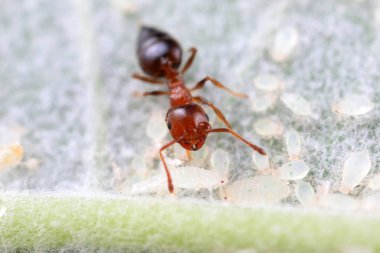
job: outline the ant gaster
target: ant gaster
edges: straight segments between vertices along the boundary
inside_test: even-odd
[[[184,149],[195,151],[201,148],[204,144],[208,134],[216,132],[223,133],[229,133],[237,138],[262,155],[266,155],[264,150],[248,141],[231,129],[231,126],[222,113],[216,106],[202,97],[198,96],[193,97],[190,92],[196,90],[203,88],[206,82],[209,81],[217,87],[239,97],[246,98],[245,94],[234,92],[210,76],[205,77],[192,88],[188,89],[185,85],[182,76],[191,67],[197,51],[195,47],[190,49],[191,54],[187,61],[181,70],[178,70],[181,64],[182,56],[182,49],[178,42],[168,34],[152,27],[143,26],[140,31],[138,40],[137,53],[139,64],[142,69],[148,76],[137,74],[132,75],[135,78],[153,84],[163,84],[167,83],[168,90],[161,90],[141,93],[142,96],[149,96],[168,95],[170,100],[170,106],[165,119],[173,140],[167,143],[160,148],[160,158],[163,164],[167,177],[168,189],[171,194],[174,190],[171,176],[164,158],[162,152],[167,148],[175,143],[179,143]],[[221,121],[223,121],[227,128],[212,128],[209,123],[208,115],[199,104],[207,105],[213,110]]]

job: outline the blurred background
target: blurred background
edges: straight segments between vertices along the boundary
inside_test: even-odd
[[[154,86],[130,79],[133,72],[141,72],[136,59],[136,41],[140,24],[152,25],[171,33],[182,44],[185,59],[188,54],[187,49],[193,46],[198,48],[198,55],[192,67],[184,78],[190,86],[208,75],[213,76],[231,89],[249,94],[252,100],[241,100],[209,85],[198,93],[215,103],[224,112],[236,131],[248,139],[261,145],[269,152],[272,163],[277,166],[288,161],[282,132],[273,138],[262,138],[253,127],[259,118],[273,117],[282,122],[283,129],[295,128],[302,137],[302,159],[312,168],[305,179],[316,188],[327,181],[335,192],[338,188],[344,160],[348,152],[366,148],[370,151],[373,173],[379,170],[380,117],[378,108],[379,102],[380,3],[373,1],[345,0],[327,1],[298,0],[294,1],[169,1],[133,0],[96,1],[46,1],[42,0],[22,1],[5,0],[0,3],[0,137],[3,141],[19,139],[24,148],[24,157],[20,165],[0,172],[0,185],[7,190],[99,190],[128,193],[132,184],[142,179],[138,171],[154,175],[160,170],[157,148],[169,140],[164,119],[169,101],[164,97],[136,98],[132,92],[155,90]],[[262,74],[276,75],[283,84],[282,91],[297,92],[309,102],[313,112],[313,118],[296,115],[278,99],[268,108],[262,111],[255,110],[254,98],[260,95],[254,85],[254,78]],[[231,158],[230,181],[256,174],[249,149],[227,135],[213,135],[208,138],[203,154],[219,148],[229,151]],[[332,103],[348,93],[358,93],[369,97],[376,109],[360,117],[338,115],[331,110]],[[276,59],[270,51],[279,32],[290,27],[296,32],[294,52],[284,61]],[[175,149],[168,152],[168,156],[181,158],[181,152]],[[369,194],[369,190],[360,190],[352,194],[357,197]],[[207,157],[198,166],[209,168],[209,161]],[[213,121],[214,126],[221,126],[221,122]]]

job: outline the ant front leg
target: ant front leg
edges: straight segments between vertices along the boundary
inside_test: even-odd
[[[166,149],[175,143],[174,139],[173,141],[170,142],[161,147],[159,152],[160,158],[164,166],[165,172],[167,177],[168,189],[170,193],[172,193],[174,192],[174,188],[171,175],[166,163],[166,162],[162,153],[162,151]]]
[[[266,155],[266,152],[261,148],[245,139],[241,136],[235,132],[231,129],[225,128],[215,128],[217,129],[212,129],[206,130],[206,133],[211,133],[215,132],[220,133],[229,133],[243,142],[257,152],[262,155]]]
[[[132,76],[132,78],[148,83],[153,84],[165,84],[165,81],[159,80],[146,76],[141,75],[136,73],[135,72]]]
[[[212,108],[212,109],[220,120],[222,120],[228,128],[232,128],[230,123],[227,120],[221,111],[213,104],[204,98],[199,96],[195,97],[193,97],[193,101],[199,103],[207,105]]]
[[[196,55],[197,51],[197,49],[195,48],[190,48],[191,54],[183,68],[182,67],[181,74],[184,75],[186,71],[190,68]]]
[[[244,98],[248,98],[247,94],[235,92],[225,86],[221,83],[215,79],[209,76],[208,76],[206,77],[200,81],[192,88],[189,90],[192,91],[197,90],[203,88],[206,82],[209,81],[217,87],[224,90],[233,95],[239,97]]]

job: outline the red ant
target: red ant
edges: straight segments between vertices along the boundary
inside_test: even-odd
[[[204,144],[209,133],[217,132],[222,133],[229,133],[237,138],[262,155],[266,155],[264,150],[248,141],[232,130],[231,126],[221,111],[213,104],[202,97],[198,96],[193,97],[190,92],[196,90],[203,88],[206,82],[209,81],[214,85],[238,97],[247,98],[245,94],[234,92],[210,76],[205,77],[190,89],[186,87],[182,77],[192,64],[197,51],[196,48],[190,48],[191,54],[182,69],[177,71],[181,64],[182,54],[182,49],[178,42],[168,34],[152,27],[143,26],[140,30],[137,47],[137,54],[140,66],[148,76],[133,74],[134,78],[153,84],[163,84],[167,83],[169,89],[164,91],[161,90],[141,93],[142,96],[149,96],[168,95],[170,100],[170,108],[167,113],[165,121],[172,136],[173,140],[167,143],[160,148],[160,158],[163,164],[167,176],[168,188],[169,192],[173,193],[174,189],[171,176],[162,153],[162,151],[177,142],[188,152],[200,149]],[[212,108],[220,120],[224,122],[227,128],[211,128],[208,116],[199,104],[207,105]],[[166,80],[160,80],[157,78],[163,78]]]

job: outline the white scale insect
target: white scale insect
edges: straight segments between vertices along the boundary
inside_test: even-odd
[[[287,92],[282,94],[281,99],[281,100],[287,108],[291,110],[294,114],[302,116],[315,117],[312,112],[311,107],[308,101],[302,96],[296,93]]]
[[[260,74],[254,79],[254,83],[257,90],[264,92],[271,92],[271,93],[275,92],[279,90],[283,87],[283,83],[281,79],[276,76],[272,74]]]
[[[277,169],[277,174],[280,179],[287,180],[298,180],[303,178],[307,175],[310,170],[310,168],[304,161],[300,160],[294,160],[296,161],[291,161],[283,165]]]
[[[289,60],[293,55],[299,44],[299,34],[296,28],[291,26],[288,26],[283,28],[279,30],[275,36],[273,45],[272,46],[270,50],[270,54],[273,60],[277,62],[284,62]]]
[[[244,204],[253,204],[257,205],[274,204],[278,203],[289,195],[290,191],[289,187],[286,182],[281,180],[276,177],[270,176],[257,176],[252,178],[238,180],[233,183],[226,188],[226,194],[227,200],[235,203]]]
[[[196,167],[179,167],[175,168],[171,168],[171,174],[173,182],[175,188],[184,189],[196,190],[205,189],[213,189],[218,187],[222,184],[220,176],[215,170],[207,170],[202,168]],[[133,185],[131,193],[134,195],[138,194],[159,193],[163,193],[167,192],[166,176],[163,173]]]
[[[314,204],[316,200],[316,195],[314,190],[310,183],[302,181],[298,181],[295,188],[295,194],[297,198],[301,203],[302,205],[306,207],[310,206]]]
[[[349,94],[344,97],[332,105],[332,111],[333,111],[338,114],[350,116],[358,116],[363,115],[371,111],[374,107],[374,105],[368,97],[364,95],[356,94]]]
[[[268,138],[278,137],[282,135],[284,129],[283,125],[280,120],[276,118],[267,117],[265,118],[260,119],[254,123],[254,128],[257,133],[262,136]]]
[[[258,113],[267,111],[275,105],[277,99],[277,95],[268,93],[262,94],[251,93],[249,97],[250,98],[251,106],[251,107],[254,112],[258,112]]]
[[[371,163],[369,151],[365,149],[358,152],[352,152],[348,157],[344,164],[343,172],[342,175],[342,179],[340,187],[340,191],[343,193],[348,193],[352,190],[366,177],[369,172],[371,168]]]
[[[230,160],[229,153],[222,149],[216,149],[211,155],[210,160],[211,166],[215,172],[219,175],[221,184],[226,184],[228,180],[228,175],[230,167]]]
[[[290,160],[295,160],[299,159],[299,157],[301,150],[301,138],[297,131],[293,129],[291,129],[287,131],[285,137],[285,142],[287,149],[288,155]]]
[[[252,159],[257,169],[257,170],[262,172],[266,171],[270,169],[270,164],[268,155],[265,156],[260,154],[256,152],[253,152],[252,155]]]

